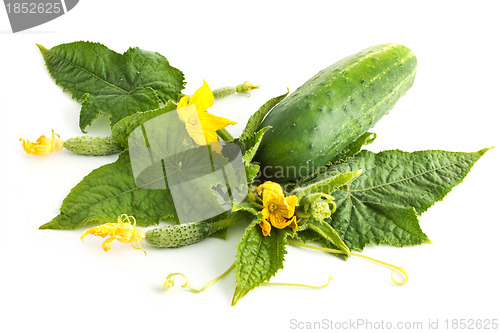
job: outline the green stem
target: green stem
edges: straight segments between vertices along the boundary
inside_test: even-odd
[[[216,221],[211,223],[210,230],[211,228],[211,233],[214,233],[223,229],[225,229],[245,219],[245,217],[249,215],[249,213],[245,211],[236,211],[238,212],[231,213],[227,218]]]
[[[391,278],[394,284],[401,286],[405,285],[408,279],[408,274],[404,268],[400,267],[394,265],[368,256],[357,253],[352,252],[348,249],[340,250],[333,249],[321,247],[305,244],[292,240],[286,241],[291,245],[312,249],[318,250],[331,253],[337,254],[341,254],[358,257],[369,260],[376,263],[392,268],[391,274]],[[403,275],[404,279],[403,281],[396,281],[393,273],[397,271]]]
[[[228,130],[224,128],[216,131],[219,136],[223,141],[227,142],[231,142],[235,140],[235,138],[227,131]]]
[[[190,285],[188,279],[185,274],[181,273],[171,273],[167,276],[166,280],[163,284],[163,289],[168,290],[174,286],[175,278],[175,276],[180,276],[184,278],[185,282],[186,283],[182,284],[182,288],[186,288],[190,290],[195,293],[199,293],[202,292],[215,283],[230,273],[235,267],[235,263],[233,263],[226,271],[217,277],[210,281],[201,288],[197,289]]]

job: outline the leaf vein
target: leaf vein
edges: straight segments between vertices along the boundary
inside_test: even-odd
[[[420,177],[426,174],[444,169],[459,164],[457,163],[453,163],[451,164],[447,164],[447,165],[425,171],[407,178],[402,179],[382,184],[381,184],[367,188],[349,190],[349,195],[352,192],[361,192],[365,191],[372,190],[386,186],[388,186],[410,180],[414,178]]]
[[[52,54],[49,56],[56,58],[73,66],[87,73],[95,78],[100,81],[114,88],[127,94],[130,94],[130,92],[107,81],[96,74],[90,71],[85,68],[78,65],[64,58],[58,56],[54,54]]]

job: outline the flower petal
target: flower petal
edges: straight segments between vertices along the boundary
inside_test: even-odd
[[[177,110],[178,109],[185,107],[189,105],[189,96],[183,96],[179,101],[177,106]]]
[[[257,187],[257,192],[260,196],[261,194],[265,195],[266,191],[271,192],[284,196],[283,191],[280,185],[271,181],[266,181],[266,182],[262,184]]]
[[[297,231],[298,227],[296,219],[296,216],[293,216],[289,221],[289,225],[295,233]]]
[[[202,112],[206,110],[211,107],[214,103],[214,96],[210,88],[206,82],[207,81],[203,80],[203,86],[198,89],[195,92],[191,97],[189,103],[189,104],[193,104],[196,105],[198,112]]]
[[[184,96],[179,102],[177,106],[177,113],[179,117],[180,120],[185,123],[188,123],[190,119],[196,119],[198,123],[199,122],[198,115],[196,108],[194,105],[188,105],[187,102],[183,102],[183,100],[187,100],[188,96]]]
[[[285,201],[288,211],[287,215],[286,213],[286,218],[291,218],[294,214],[295,210],[295,206],[297,202],[298,199],[297,196],[293,195],[291,196],[287,196],[285,199]]]
[[[280,194],[275,192],[269,192],[265,191],[262,200],[264,207],[268,207],[270,204],[274,204],[278,206],[285,205],[284,197]]]
[[[90,234],[104,238],[110,236],[102,244],[104,251],[108,251],[111,247],[111,242],[115,239],[123,243],[130,243],[135,248],[141,248],[140,244],[145,238],[145,232],[136,228],[136,222],[134,217],[123,214],[123,215],[119,217],[116,223],[106,223],[102,225],[88,229],[81,236],[82,241],[86,235]],[[138,243],[139,247],[134,246],[133,242]],[[133,220],[133,225],[131,222]]]
[[[218,142],[216,131],[224,128],[229,125],[234,125],[237,123],[226,118],[216,116],[211,114],[207,112],[199,112],[198,114],[205,137],[207,144],[214,142]]]
[[[199,124],[197,125],[193,125],[186,123],[186,129],[189,135],[193,140],[197,144],[201,146],[208,144],[206,139],[205,134],[202,128]]]
[[[110,250],[111,248],[111,242],[116,239],[113,237],[111,237],[107,239],[101,244],[103,245],[101,245],[104,251],[106,252]]]
[[[288,195],[285,199],[285,202],[291,207],[295,207],[296,204],[298,199],[297,196],[293,195],[289,196]]]
[[[270,213],[267,207],[264,207],[261,212],[263,216],[264,219],[268,220],[270,215]]]
[[[23,148],[27,154],[32,154],[41,156],[45,156],[55,151],[60,151],[64,147],[64,143],[57,134],[58,138],[55,137],[56,135],[52,129],[52,134],[50,138],[44,135],[40,136],[35,142],[30,142],[29,140],[19,139],[22,143]]]
[[[273,226],[279,229],[282,229],[289,225],[288,224],[285,218],[281,214],[277,213],[272,213],[270,216],[270,221]]]
[[[202,85],[190,98],[187,96],[182,97],[178,104],[177,109],[179,117],[186,125],[186,129],[193,140],[199,145],[206,145],[218,142],[218,139],[216,131],[224,128],[229,125],[233,125],[237,123],[226,118],[215,116],[205,111],[214,104],[214,96],[205,80]],[[215,151],[220,152],[220,150],[215,147]]]
[[[262,220],[259,224],[262,229],[262,232],[264,236],[270,236],[271,226],[266,220]]]

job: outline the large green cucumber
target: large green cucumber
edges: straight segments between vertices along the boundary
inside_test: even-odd
[[[289,181],[309,174],[329,162],[348,145],[365,133],[394,106],[397,101],[412,85],[415,77],[417,61],[411,50],[400,44],[391,43],[374,46],[344,59],[321,71],[301,86],[292,94],[271,110],[262,123],[260,127],[272,126],[263,139],[254,160],[260,163],[263,177],[280,182]]]

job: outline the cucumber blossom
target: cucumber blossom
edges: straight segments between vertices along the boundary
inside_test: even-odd
[[[365,133],[394,106],[397,101],[413,84],[416,72],[416,57],[409,48],[399,44],[392,43],[374,46],[344,59],[319,72],[271,110],[259,127],[273,126],[263,138],[254,160],[261,164],[262,177],[280,182],[288,181],[310,174],[330,161],[348,145]]]

